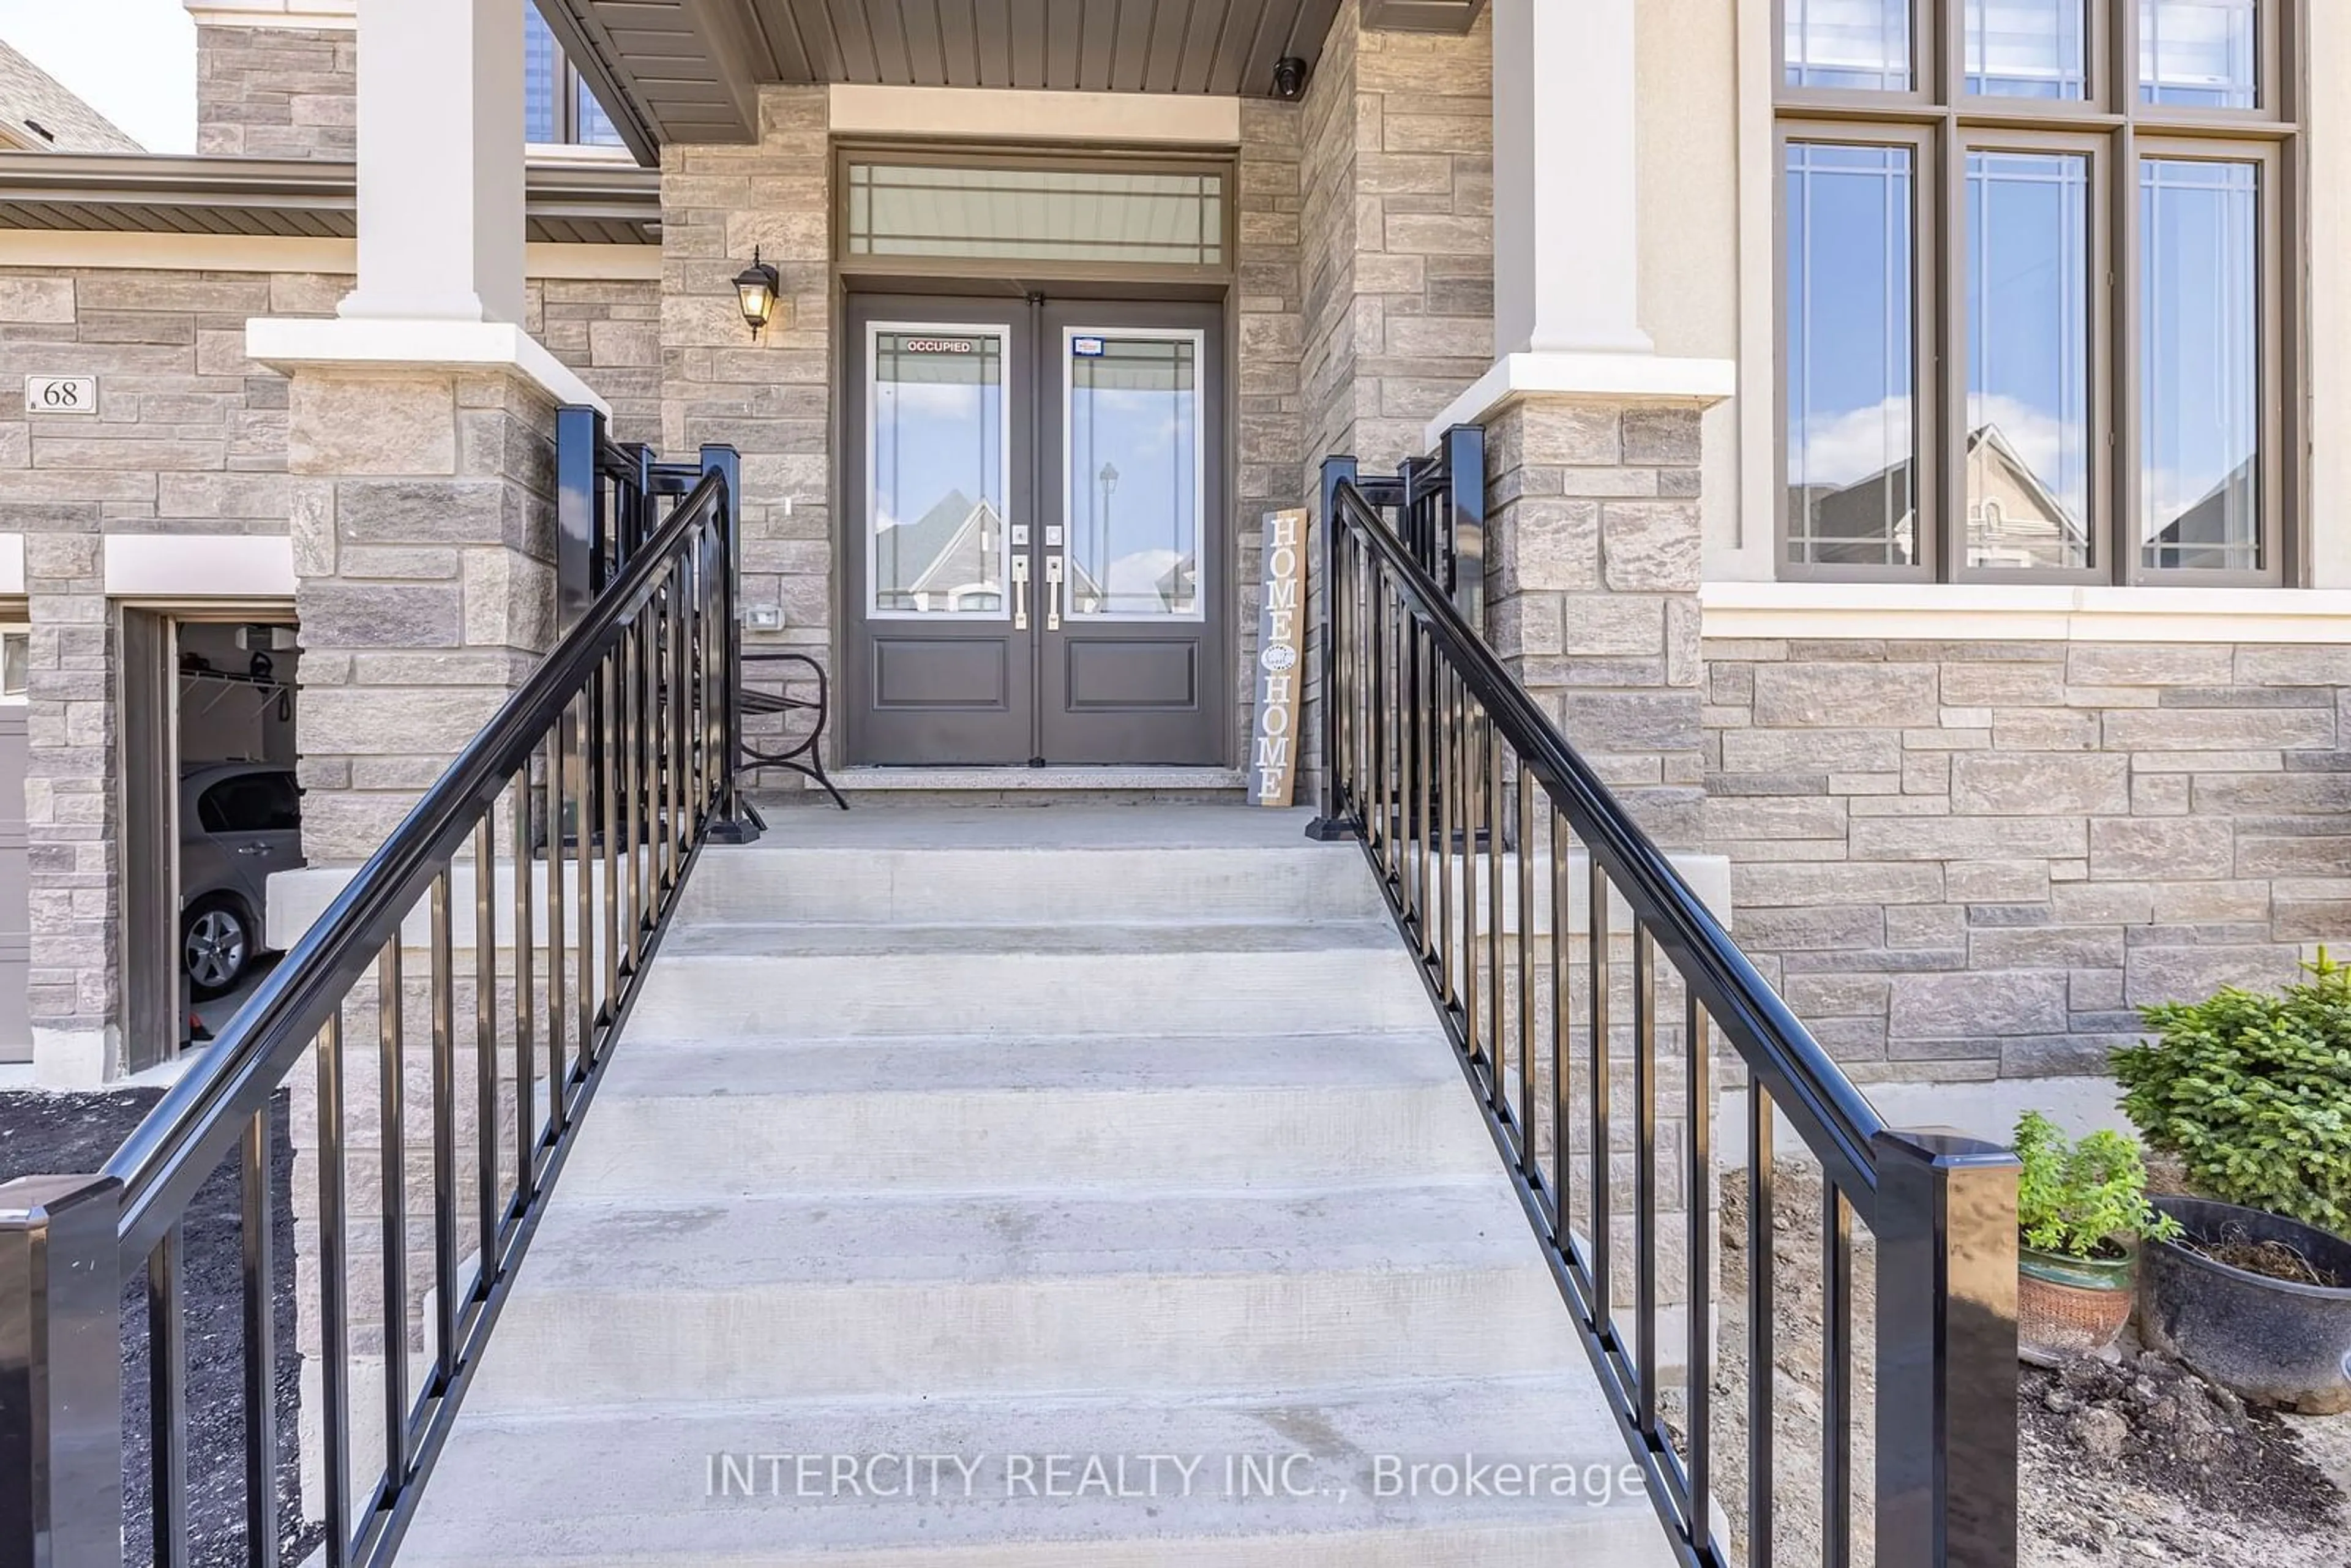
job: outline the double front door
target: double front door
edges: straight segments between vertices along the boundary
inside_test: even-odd
[[[844,534],[850,626],[842,695],[852,758],[877,764],[1214,764],[1226,760],[1227,538],[1221,318],[1215,305],[874,295],[852,298],[846,428],[852,442]]]

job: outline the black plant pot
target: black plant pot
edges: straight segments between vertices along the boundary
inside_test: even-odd
[[[2197,1255],[2172,1242],[2148,1243],[2141,1270],[2142,1332],[2151,1344],[2245,1397],[2312,1414],[2351,1412],[2351,1288],[2327,1288],[2267,1278]],[[2189,1197],[2158,1197],[2155,1205],[2180,1222],[2189,1239],[2205,1244],[2238,1239],[2290,1245],[2318,1268],[2351,1281],[2351,1241],[2265,1211]]]

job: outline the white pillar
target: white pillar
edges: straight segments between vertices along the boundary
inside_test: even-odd
[[[1635,142],[1635,0],[1492,0],[1497,353],[1650,353],[1654,344],[1639,324]]]
[[[358,287],[338,308],[341,317],[438,321],[519,323],[523,318],[524,219],[523,0],[360,0],[358,68]]]

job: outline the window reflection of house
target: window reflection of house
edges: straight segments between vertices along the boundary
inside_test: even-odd
[[[976,502],[956,488],[914,522],[889,524],[877,532],[876,592],[879,610],[996,613],[1004,608],[1002,570],[1004,526],[995,505],[985,498]]]
[[[1987,424],[1970,433],[1968,443],[1968,565],[2073,570],[2089,564],[2085,520],[2074,516],[2036,475],[1996,425]]]
[[[2085,524],[2054,496],[1995,424],[1970,431],[1968,442],[1968,565],[2072,569],[2087,564]],[[1791,516],[1801,531],[1794,541],[1807,561],[1823,564],[1915,564],[1917,527],[1911,465],[1906,461],[1842,486],[1797,486],[1791,491]]]
[[[2204,496],[2156,534],[2148,546],[2148,564],[2165,568],[2240,571],[2259,570],[2262,564],[2253,541],[2259,537],[2248,521],[2257,516],[2258,485],[2255,458],[2248,458]]]

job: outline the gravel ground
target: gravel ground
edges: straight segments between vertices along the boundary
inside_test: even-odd
[[[234,1568],[244,1562],[245,1517],[240,1181],[233,1160],[201,1188],[186,1217],[184,1273],[192,1561],[201,1568]],[[152,1090],[94,1094],[0,1093],[0,1181],[22,1175],[72,1173],[97,1169],[161,1095]],[[318,1543],[319,1533],[304,1527],[298,1511],[298,1392],[290,1176],[293,1155],[281,1113],[272,1163],[277,1255],[275,1311],[279,1448],[277,1476],[284,1561],[300,1563]],[[123,1297],[123,1335],[126,1563],[152,1561],[146,1317],[142,1280],[131,1281]]]
[[[2083,1363],[2051,1373],[2024,1368],[2020,1393],[2021,1563],[2027,1568],[2104,1568],[2150,1563],[2189,1568],[2341,1568],[2351,1560],[2351,1416],[2301,1418],[2248,1410],[2179,1366],[2130,1345],[2124,1364]],[[1774,1206],[1776,1438],[1782,1479],[1820,1473],[1820,1231],[1823,1199],[1818,1173],[1782,1166]],[[1746,1481],[1746,1192],[1743,1173],[1725,1178],[1720,1197],[1721,1331],[1714,1386],[1716,1467],[1740,1562],[1747,1555]],[[1872,1462],[1870,1352],[1876,1273],[1866,1233],[1856,1227],[1853,1316],[1858,1356],[1854,1396],[1854,1471],[1865,1487]],[[1773,1532],[1777,1561],[1819,1561],[1820,1498],[1782,1485]],[[1854,1504],[1854,1563],[1874,1562],[1865,1493]]]

